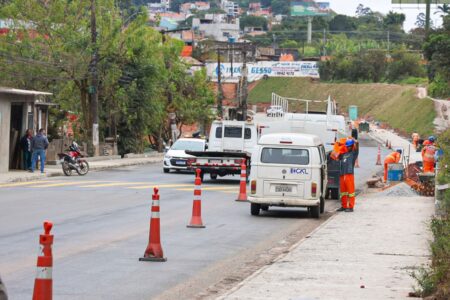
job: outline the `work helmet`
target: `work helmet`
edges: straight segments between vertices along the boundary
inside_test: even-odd
[[[345,144],[346,147],[350,147],[354,145],[354,143],[355,143],[353,139],[348,139]]]
[[[427,139],[431,142],[435,142],[435,137],[433,136],[431,136]]]
[[[396,149],[396,152],[400,154],[402,154],[402,149]]]

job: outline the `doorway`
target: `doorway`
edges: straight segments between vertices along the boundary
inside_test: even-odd
[[[23,116],[23,104],[11,104],[11,112],[10,135],[10,146],[9,169],[22,169],[22,161],[21,157],[22,157],[19,145],[22,132]]]

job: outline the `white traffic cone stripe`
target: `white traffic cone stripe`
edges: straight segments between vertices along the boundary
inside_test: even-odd
[[[37,267],[36,279],[52,279],[52,267]]]
[[[152,206],[159,206],[160,205],[159,202],[161,201],[157,200],[153,200]]]
[[[151,217],[152,218],[160,218],[160,212],[153,212],[152,210]]]

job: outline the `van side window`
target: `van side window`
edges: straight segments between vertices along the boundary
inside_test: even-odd
[[[222,137],[222,127],[217,127],[215,133],[215,138],[221,139]]]
[[[251,139],[252,134],[251,133],[251,128],[245,128],[244,135],[244,139]]]
[[[261,155],[261,162],[271,164],[284,164],[305,165],[309,165],[309,151],[305,149],[276,148],[263,148]]]
[[[224,137],[233,138],[242,138],[242,127],[225,127],[224,136]]]

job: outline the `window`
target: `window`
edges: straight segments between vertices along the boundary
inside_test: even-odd
[[[265,163],[274,164],[278,164],[309,165],[309,151],[305,149],[300,149],[278,148],[263,148],[261,156],[261,162]]]
[[[222,137],[222,127],[217,127],[216,130],[215,134],[215,138],[217,138],[221,139]]]
[[[251,129],[249,128],[245,128],[244,133],[244,139],[251,139],[252,134],[251,133]]]
[[[227,127],[229,126],[225,127],[224,136],[224,137],[233,138],[242,138],[242,127]]]

